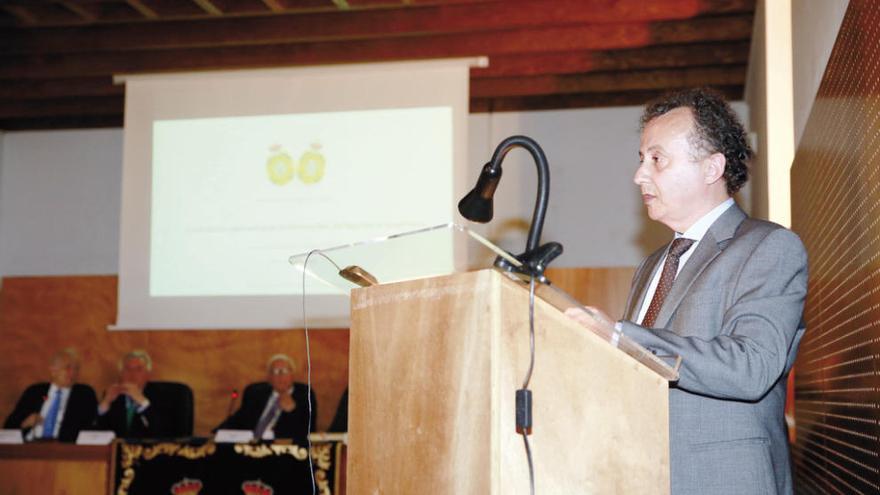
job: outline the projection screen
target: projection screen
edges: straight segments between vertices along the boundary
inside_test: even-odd
[[[302,326],[302,276],[287,263],[289,255],[369,239],[452,221],[457,200],[465,191],[466,150],[469,66],[486,63],[483,59],[448,60],[264,70],[118,76],[126,90],[117,324],[110,329],[149,329],[298,328]],[[348,296],[316,283],[306,286],[309,327],[344,327],[348,325]]]

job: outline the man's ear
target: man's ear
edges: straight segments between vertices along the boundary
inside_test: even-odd
[[[706,184],[713,184],[720,180],[722,181],[726,163],[726,157],[721,153],[717,152],[708,156],[704,161],[704,176]]]

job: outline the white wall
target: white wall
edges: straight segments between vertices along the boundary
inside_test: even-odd
[[[757,137],[756,156],[753,161],[752,212],[754,216],[769,219],[786,225],[790,223],[790,170],[796,147],[802,135],[849,0],[758,0],[756,8],[745,97],[750,109],[750,127]]]
[[[668,230],[646,219],[638,192],[631,179],[637,165],[639,107],[470,115],[469,120],[469,185],[473,183],[482,165],[489,160],[496,145],[507,136],[523,133],[537,140],[547,155],[551,171],[551,196],[542,240],[562,242],[566,251],[552,266],[631,266],[670,237]],[[117,273],[122,143],[121,129],[30,132],[11,132],[0,136],[0,276],[23,275],[108,274]],[[496,217],[487,228],[488,236],[514,253],[522,252],[534,204],[537,179],[535,168],[526,150],[513,150],[503,164],[504,174],[496,198]],[[738,103],[733,106],[747,121],[745,104]]]
[[[117,272],[122,140],[122,130],[78,130],[46,132],[12,132],[4,134],[0,160],[0,275],[108,274]]]
[[[510,113],[471,116],[471,154],[475,177],[478,164],[488,161],[496,145],[508,135],[525,134],[536,140],[545,151],[551,169],[551,192],[543,240],[561,242],[565,248],[564,254],[552,266],[619,266],[636,265],[652,247],[662,243],[668,235],[663,227],[655,225],[644,216],[640,197],[632,180],[638,161],[638,123],[641,107],[616,108]],[[524,150],[513,150],[504,162],[504,175],[496,195],[496,216],[489,228],[489,236],[511,252],[518,253],[524,250],[527,228],[533,211],[537,185],[537,174],[530,155]]]
[[[792,36],[794,119],[795,143],[799,143],[808,118],[841,24],[850,0],[792,0]]]

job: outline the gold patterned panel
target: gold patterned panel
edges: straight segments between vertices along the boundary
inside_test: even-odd
[[[793,225],[806,244],[810,259],[810,284],[805,316],[808,329],[800,347],[795,376],[795,405],[796,439],[792,452],[797,493],[880,493],[880,310],[880,139],[880,3],[869,0],[851,0],[841,27],[792,169]]]

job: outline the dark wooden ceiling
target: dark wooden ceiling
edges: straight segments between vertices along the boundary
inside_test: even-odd
[[[471,70],[471,112],[552,109],[640,104],[669,89],[701,85],[715,86],[732,98],[742,98],[751,36],[755,0],[0,0],[0,130],[121,127],[125,87],[112,84],[112,74],[253,68],[488,55],[490,66]]]

